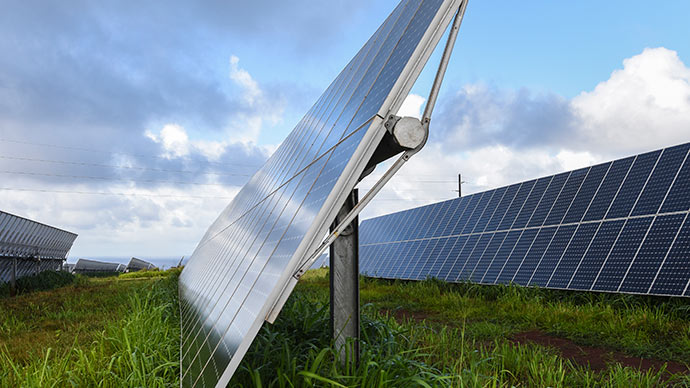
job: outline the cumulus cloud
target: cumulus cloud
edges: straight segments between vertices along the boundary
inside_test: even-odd
[[[411,93],[405,98],[402,104],[397,113],[397,115],[403,117],[407,116],[416,118],[421,119],[422,111],[422,107],[426,100],[424,97]]]
[[[637,150],[662,147],[677,143],[688,141],[688,134],[690,130],[690,69],[681,61],[676,52],[663,48],[646,49],[640,54],[624,60],[622,69],[614,71],[609,79],[601,83],[592,91],[582,93],[573,99],[571,103],[572,110],[578,119],[577,135],[586,146],[596,149],[612,148],[618,151]]]
[[[585,91],[571,99],[549,93],[535,93],[526,89],[506,90],[484,84],[465,85],[448,98],[441,99],[430,132],[430,141],[391,182],[365,216],[371,216],[401,209],[401,203],[412,207],[452,197],[457,185],[457,173],[463,173],[463,193],[472,193],[560,172],[571,170],[638,153],[690,141],[690,69],[679,58],[676,52],[665,48],[653,48],[624,60],[622,68],[615,71],[591,91]]]

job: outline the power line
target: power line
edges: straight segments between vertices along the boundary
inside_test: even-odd
[[[36,189],[2,187],[0,186],[0,191],[34,192],[49,193],[74,194],[87,195],[104,195],[121,196],[144,197],[171,198],[194,199],[220,199],[229,200],[235,197],[205,196],[181,195],[153,194],[127,193],[109,192],[92,192],[78,191],[58,190]]]
[[[24,141],[5,139],[0,138],[0,142],[38,146],[52,148],[72,150],[102,154],[106,154],[130,156],[134,156],[146,158],[163,159],[167,160],[167,158],[160,156],[128,153],[94,149],[79,147],[42,143],[36,143]],[[205,163],[223,166],[232,166],[249,167],[256,168],[261,166],[259,165],[251,165],[229,164],[208,161]]]
[[[142,167],[134,166],[112,165],[93,163],[79,162],[56,160],[40,159],[20,157],[0,156],[0,159],[15,160],[35,162],[60,164],[107,168],[128,169],[147,171],[181,173],[188,173],[202,175],[234,176],[240,176],[249,177],[252,176],[248,174],[226,173],[204,172],[185,170],[177,170],[161,169]]]
[[[134,182],[147,183],[156,183],[177,184],[188,185],[211,186],[220,186],[222,187],[227,186],[222,184],[202,183],[193,182],[173,181],[141,179],[125,179],[114,177],[102,177],[92,176],[70,175],[54,174],[42,173],[26,172],[12,171],[4,171],[0,170],[0,174],[24,175],[31,176],[39,176],[54,177],[78,179],[87,179],[109,181]]]

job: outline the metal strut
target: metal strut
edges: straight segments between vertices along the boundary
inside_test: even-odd
[[[318,258],[338,237],[373,199],[393,176],[411,157],[422,149],[428,140],[428,131],[431,117],[454,46],[469,0],[463,0],[454,18],[444,50],[422,117],[421,123],[425,131],[424,140],[416,147],[405,151],[364,196],[340,222],[338,226],[332,229],[330,234],[299,268],[292,276],[298,280]],[[389,115],[388,121],[400,119],[393,115]]]

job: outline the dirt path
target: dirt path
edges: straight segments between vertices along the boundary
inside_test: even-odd
[[[569,339],[559,338],[537,330],[533,330],[512,335],[508,338],[513,342],[523,344],[529,342],[557,349],[563,357],[569,359],[578,365],[589,366],[589,368],[597,372],[607,369],[609,364],[614,363],[619,363],[623,366],[631,367],[644,371],[652,370],[659,371],[666,363],[666,370],[672,374],[686,374],[690,373],[690,369],[684,364],[672,361],[666,361],[628,356],[624,353],[604,348],[579,345]]]
[[[611,363],[619,363],[625,367],[631,367],[645,372],[650,370],[659,371],[666,363],[666,369],[669,374],[690,374],[690,368],[684,364],[678,362],[629,356],[622,352],[600,347],[579,345],[571,340],[558,337],[536,330],[531,330],[508,336],[509,341],[519,344],[532,343],[553,348],[559,351],[562,357],[570,360],[577,365],[587,366],[595,372],[605,371]],[[417,322],[435,320],[434,314],[418,311],[410,311],[403,309],[381,310],[400,322],[411,319]]]

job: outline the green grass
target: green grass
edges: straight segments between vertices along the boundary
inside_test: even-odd
[[[51,290],[62,287],[77,282],[83,281],[80,275],[76,275],[63,271],[45,271],[35,275],[26,276],[16,280],[17,294],[25,294],[30,292]],[[10,287],[9,283],[0,283],[0,298],[10,296]]]
[[[179,371],[179,322],[177,302],[177,273],[170,273],[167,277],[140,281],[121,281],[114,278],[98,279],[48,292],[40,292],[0,301],[0,387],[38,387],[85,386],[115,387],[130,386],[155,387],[177,386]]]
[[[514,333],[535,329],[585,345],[601,346],[635,355],[684,362],[690,361],[690,308],[686,300],[575,293],[513,287],[485,287],[467,284],[450,285],[436,281],[408,282],[361,279],[362,334],[360,363],[341,365],[329,334],[328,305],[328,270],[309,271],[300,282],[274,325],[263,326],[231,381],[231,387],[621,387],[690,386],[690,378],[684,375],[671,375],[663,370],[640,370],[613,363],[599,372],[562,357],[556,349],[530,343],[519,344],[509,340]],[[177,270],[98,279],[88,279],[50,291],[38,292],[0,300],[0,387],[90,386],[113,387],[158,387],[179,385],[179,322],[177,300]],[[403,310],[409,318],[400,318]]]
[[[231,382],[231,386],[306,387],[317,383],[322,386],[375,387],[436,386],[447,387],[650,387],[662,385],[690,386],[690,378],[683,375],[672,376],[663,370],[644,371],[612,363],[605,371],[595,372],[561,357],[556,350],[533,344],[517,344],[507,340],[511,333],[534,328],[576,339],[583,343],[601,343],[633,353],[668,357],[673,360],[685,360],[690,350],[685,344],[690,333],[685,301],[576,293],[566,293],[514,287],[483,287],[467,284],[451,285],[432,280],[423,282],[394,282],[366,279],[361,281],[362,314],[362,360],[358,366],[339,364],[328,334],[328,270],[315,270],[305,275],[275,324],[264,326]],[[391,315],[398,308],[430,317],[423,321],[393,319]],[[673,329],[679,331],[656,344]],[[612,333],[621,334],[615,338],[606,337]]]
[[[171,273],[175,273],[179,275],[183,269],[175,267],[177,268],[172,268],[166,271],[154,270],[145,270],[133,272],[119,274],[118,279],[136,279],[149,278],[166,277]]]

